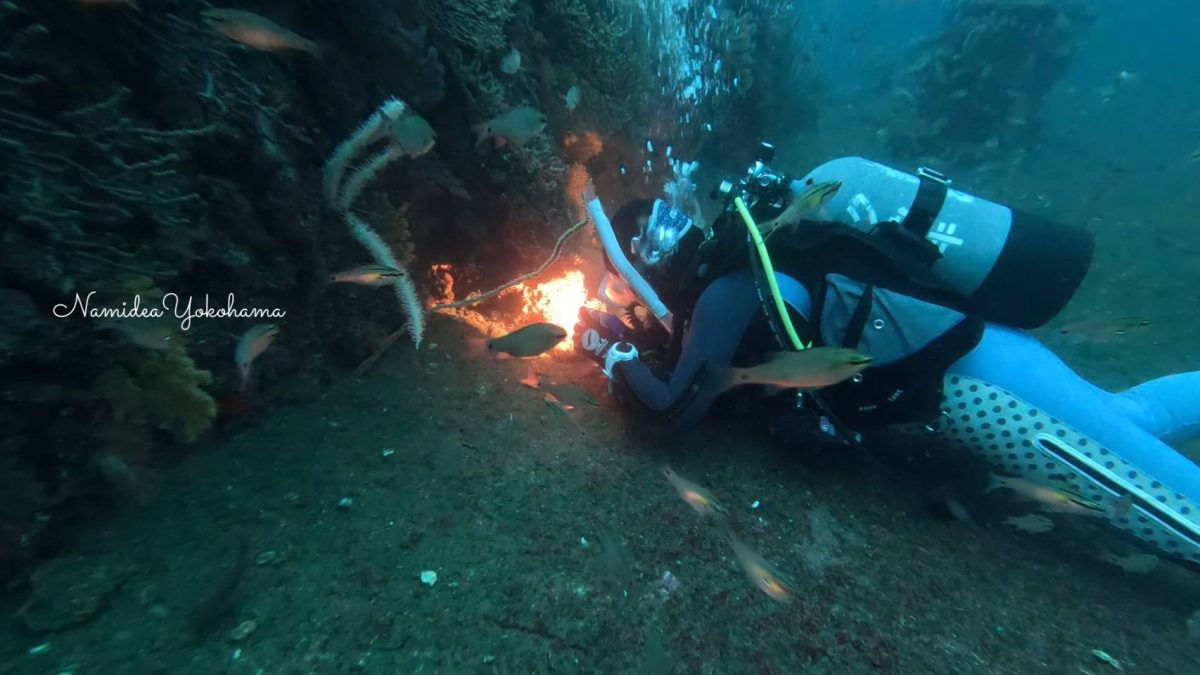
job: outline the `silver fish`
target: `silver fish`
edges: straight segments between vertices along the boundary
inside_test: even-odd
[[[499,67],[502,73],[509,75],[514,75],[521,70],[521,54],[518,50],[514,48],[504,56],[501,59]]]
[[[545,129],[548,121],[545,115],[539,111],[527,106],[522,106],[511,110],[474,127],[477,134],[477,145],[492,137],[496,147],[503,147],[504,143],[509,143],[518,148],[522,147],[525,143]]]

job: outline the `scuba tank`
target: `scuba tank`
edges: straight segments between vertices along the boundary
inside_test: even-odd
[[[950,188],[950,181],[938,172],[922,168],[913,175],[861,157],[838,158],[822,164],[797,181],[773,171],[767,163],[773,156],[773,147],[764,143],[759,158],[739,181],[725,180],[713,191],[716,198],[740,195],[761,214],[770,215],[782,210],[791,194],[820,183],[840,183],[840,187],[821,207],[814,221],[802,221],[789,238],[809,240],[803,246],[811,249],[836,238],[854,240],[875,259],[880,255],[914,288],[899,289],[989,321],[1025,329],[1040,327],[1053,318],[1075,294],[1090,265],[1095,245],[1091,234],[1082,228],[1049,221],[1031,214]]]
[[[860,157],[845,157],[829,161],[813,169],[801,182],[841,181],[841,189],[825,204],[821,214],[862,231],[889,239],[893,246],[904,248],[924,262],[941,289],[951,295],[962,310],[979,315],[986,320],[1029,330],[1046,324],[1067,304],[1082,282],[1092,260],[1094,241],[1091,233],[1081,228],[1048,221],[1032,214],[949,188],[950,181],[935,171],[920,168],[915,176]]]

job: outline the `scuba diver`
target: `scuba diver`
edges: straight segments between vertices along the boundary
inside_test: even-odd
[[[713,193],[726,207],[711,227],[705,227],[694,199],[642,200],[630,201],[609,218],[591,191],[584,198],[603,248],[607,270],[598,295],[625,316],[583,308],[574,330],[575,349],[600,363],[615,396],[687,428],[696,426],[729,385],[716,372],[762,363],[767,353],[823,346],[855,349],[872,357],[871,367],[842,382],[813,391],[790,390],[772,395],[779,415],[774,424],[839,443],[858,444],[862,432],[886,428],[937,436],[987,461],[1005,485],[1050,486],[1064,501],[1051,510],[1099,517],[1174,558],[1200,563],[1200,467],[1163,442],[1200,434],[1200,372],[1180,373],[1112,394],[1088,383],[1025,330],[1043,326],[1068,303],[1089,269],[1094,246],[1090,233],[954,190],[943,175],[925,168],[912,175],[857,156],[830,160],[796,181],[771,169],[772,148],[764,143],[760,156],[740,179],[724,181]]]

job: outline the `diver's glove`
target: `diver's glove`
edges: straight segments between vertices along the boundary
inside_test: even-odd
[[[600,364],[604,364],[609,351],[615,343],[627,340],[630,330],[617,316],[604,312],[583,307],[579,312],[579,320],[574,327],[574,344],[577,351],[590,357]]]

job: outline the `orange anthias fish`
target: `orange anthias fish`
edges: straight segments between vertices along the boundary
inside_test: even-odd
[[[548,408],[556,411],[567,418],[568,421],[582,434],[586,433],[583,429],[570,413],[574,410],[574,406],[564,403],[551,393],[546,393],[543,399]]]
[[[664,466],[662,472],[681,497],[701,516],[716,518],[723,517],[725,513],[725,509],[709,491],[695,483],[682,477],[676,473],[668,466]]]
[[[778,602],[790,602],[798,592],[794,584],[768,563],[756,552],[742,542],[731,532],[727,532],[728,540],[739,562],[750,579],[759,589]]]
[[[569,412],[575,409],[575,406],[563,402],[552,393],[546,393],[543,398],[544,402],[548,405],[564,412]]]
[[[242,44],[255,49],[268,51],[285,50],[300,50],[319,55],[320,51],[319,45],[259,15],[241,10],[221,8],[205,9],[201,14],[209,26],[218,32]]]
[[[240,339],[235,350],[234,360],[239,374],[241,389],[245,389],[249,383],[252,363],[269,347],[279,332],[278,327],[272,324],[256,324],[246,331]]]

